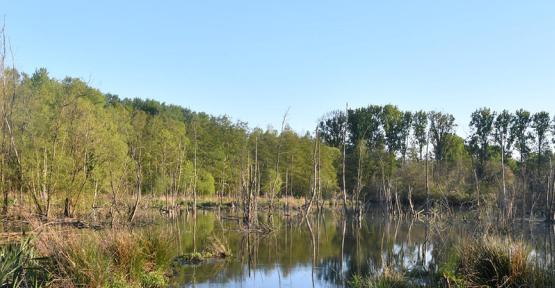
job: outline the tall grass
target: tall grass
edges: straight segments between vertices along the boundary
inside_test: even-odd
[[[467,286],[474,287],[539,287],[546,285],[555,285],[554,279],[551,278],[547,267],[538,267],[532,263],[530,255],[531,249],[522,242],[492,237],[485,237],[479,240],[470,241],[463,245],[460,252],[460,258],[458,274],[463,278]]]
[[[37,242],[40,253],[49,257],[48,268],[53,280],[54,286],[61,287],[158,287],[163,287],[167,286],[165,273],[171,262],[172,255],[169,244],[171,240],[168,236],[153,233],[149,234],[122,230],[113,231],[86,231],[79,233],[73,233],[65,234],[58,231],[49,231],[52,233],[42,233]]]

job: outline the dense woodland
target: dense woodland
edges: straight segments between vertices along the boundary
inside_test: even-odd
[[[462,207],[500,207],[507,217],[553,216],[553,175],[551,142],[554,129],[553,122],[547,112],[531,113],[525,110],[496,112],[486,108],[477,109],[471,116],[472,135],[465,139],[455,134],[457,124],[451,114],[434,111],[402,111],[395,105],[376,106],[333,111],[325,115],[311,134],[299,135],[286,125],[286,117],[280,130],[249,128],[245,122],[234,122],[225,116],[217,117],[152,100],[122,99],[115,95],[104,94],[76,78],[53,79],[44,68],[30,75],[5,68],[2,74],[1,100],[2,132],[0,171],[3,213],[19,202],[44,217],[63,214],[67,216],[100,205],[128,205],[131,219],[138,204],[144,196],[175,198],[205,196],[231,197],[239,202],[246,190],[255,197],[277,198],[287,196],[304,197],[309,205],[327,200],[355,204],[361,211],[365,206],[401,214],[408,206],[413,211],[439,203]]]
[[[268,197],[289,194],[299,197],[306,195],[310,185],[314,137],[310,135],[298,135],[286,126],[283,131],[250,129],[242,122],[233,123],[228,117],[216,117],[152,100],[122,99],[114,95],[102,93],[78,79],[68,78],[61,81],[49,77],[46,70],[41,69],[30,75],[5,69],[2,91],[3,122],[2,131],[2,158],[1,167],[3,206],[4,211],[17,202],[32,205],[39,214],[45,217],[63,212],[68,216],[99,204],[98,200],[108,198],[119,203],[120,199],[139,199],[143,196],[202,196],[206,195],[240,197],[247,167],[257,161],[261,194]],[[320,161],[321,190],[328,199],[338,191],[336,169],[339,150],[322,145]]]

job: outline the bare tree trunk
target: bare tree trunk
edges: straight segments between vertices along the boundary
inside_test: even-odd
[[[323,208],[323,197],[321,189],[321,145],[318,138],[318,144],[317,163],[317,189],[318,201],[317,201],[319,213]]]
[[[429,215],[430,211],[430,200],[429,181],[429,135],[427,136],[426,145],[426,150],[425,169],[425,178],[426,196],[426,214]]]
[[[341,280],[342,280],[344,286],[345,284],[344,265],[344,248],[345,244],[346,224],[346,219],[344,218],[342,222],[342,233],[341,250],[340,269]]]
[[[380,163],[381,169],[382,183],[383,197],[385,198],[386,208],[386,213],[388,214],[392,212],[391,209],[391,202],[390,189],[388,181],[386,181],[385,172],[385,163],[384,165],[383,160],[380,155]]]
[[[476,196],[477,202],[477,207],[480,208],[480,189],[479,180],[477,174],[476,169],[473,169],[473,171],[475,183]]]
[[[260,188],[260,183],[259,179],[260,176],[258,162],[258,136],[255,139],[255,147],[254,164],[251,164],[250,157],[250,152],[247,147],[247,161],[246,168],[247,172],[242,174],[242,179],[243,209],[243,224],[247,226],[249,230],[251,226],[257,224],[257,194],[259,194]]]
[[[197,209],[197,183],[198,179],[197,164],[197,152],[198,148],[197,135],[197,124],[195,120],[193,126],[194,132],[194,172],[193,199],[193,215],[196,215]]]
[[[289,167],[286,168],[285,179],[285,205],[286,211],[288,214],[288,194],[289,176]]]
[[[409,184],[408,191],[408,196],[409,204],[411,212],[411,216],[412,215],[414,216],[416,213],[415,212],[413,203],[412,198],[412,188]]]
[[[253,189],[254,191],[254,195],[251,194],[251,198],[252,203],[250,204],[252,208],[250,211],[251,215],[249,216],[250,220],[254,225],[258,224],[258,220],[257,222],[258,217],[257,212],[258,214],[257,202],[257,198],[260,194],[260,180],[261,174],[259,169],[258,156],[258,138],[256,138],[255,149],[254,175],[253,181],[254,181],[252,190],[251,188],[250,190],[252,194]]]
[[[133,205],[130,210],[128,217],[128,221],[130,225],[132,223],[136,215],[139,205],[141,199],[142,191],[142,173],[141,152],[138,147],[132,147],[132,156],[137,166],[135,174],[136,187],[137,188],[133,189],[135,196],[135,200]]]
[[[362,180],[363,170],[362,163],[363,149],[361,145],[358,150],[359,150],[357,170],[357,179],[355,195],[355,212],[357,219],[357,220],[361,220],[362,214],[362,207],[360,199],[363,186]]]
[[[520,184],[522,188],[521,193],[522,193],[521,210],[521,217],[522,215],[521,221],[522,219],[523,221],[526,216],[527,199],[526,196],[527,192],[526,185],[526,176],[525,178],[526,170],[526,166],[524,162],[525,161],[521,154],[521,172],[520,179],[521,183]]]
[[[401,217],[402,215],[402,209],[400,200],[397,186],[396,184],[395,191],[395,197],[396,205],[397,209],[398,217]]]
[[[289,186],[291,187],[289,192],[287,192],[288,190],[286,189],[286,197],[293,197],[293,179],[292,174],[289,178]],[[290,170],[293,171],[293,155],[291,155],[289,167]],[[289,202],[289,198],[287,198],[286,205],[286,211],[289,212],[290,206]]]
[[[342,146],[343,144],[342,151],[342,186],[343,202],[344,212],[348,211],[347,210],[347,203],[346,182],[346,136],[347,132],[348,114],[348,104],[346,104],[345,111],[345,122],[343,125]]]
[[[503,220],[504,221],[508,220],[507,205],[507,195],[506,189],[505,168],[505,163],[504,156],[505,152],[504,143],[504,136],[502,132],[501,134],[501,154],[502,174],[502,203],[501,208]]]
[[[280,176],[279,168],[280,164],[281,148],[282,142],[282,136],[287,118],[288,112],[290,110],[287,110],[284,115],[282,120],[278,143],[275,167],[275,178],[271,186],[270,200],[269,211],[268,209],[269,215],[268,213],[269,217],[271,217],[273,208],[273,203],[275,195],[279,192],[276,188],[277,188],[278,181]]]
[[[250,206],[250,190],[249,192],[250,184],[250,158],[248,148],[246,149],[247,159],[246,164],[241,164],[241,192],[243,216],[243,224],[247,225],[249,224]]]
[[[315,139],[313,154],[313,173],[311,182],[311,197],[307,205],[305,213],[307,215],[309,214],[314,200],[316,199],[317,190],[317,186],[318,180],[317,181],[318,171],[318,163],[317,155],[319,148],[319,135],[318,126],[315,131],[316,138]]]
[[[555,170],[553,169],[552,158],[550,155],[549,161],[550,169],[549,168],[549,173],[548,186],[546,194],[546,205],[545,203],[546,211],[545,213],[546,221],[551,223],[555,222],[555,212],[554,207],[555,203],[554,199],[555,195]]]
[[[0,179],[2,182],[3,206],[2,211],[4,215],[8,212],[9,200],[9,193],[11,189],[16,190],[21,190],[22,169],[18,151],[14,138],[14,133],[11,127],[12,115],[16,93],[16,80],[15,61],[12,52],[12,64],[14,65],[11,72],[13,85],[11,93],[8,92],[8,81],[6,71],[6,63],[7,51],[5,29],[4,23],[0,29],[0,73],[1,93],[0,95],[1,107],[0,115],[2,139],[0,150]],[[9,176],[8,169],[13,170],[13,174]]]

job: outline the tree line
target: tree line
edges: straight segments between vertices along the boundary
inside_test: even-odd
[[[472,113],[469,125],[472,131],[466,139],[457,135],[454,115],[433,111],[402,111],[395,105],[377,105],[333,111],[324,115],[313,132],[300,135],[287,126],[285,116],[281,129],[248,128],[247,123],[231,120],[226,116],[213,116],[153,100],[129,99],[101,92],[77,78],[53,79],[44,68],[30,75],[8,67],[1,67],[1,129],[0,166],[2,209],[5,214],[12,204],[28,205],[41,216],[48,217],[53,213],[67,216],[102,205],[124,210],[131,221],[144,196],[165,198],[169,206],[176,198],[210,196],[231,198],[250,206],[253,198],[305,197],[309,211],[314,202],[319,208],[325,199],[352,206],[359,214],[373,204],[389,213],[400,214],[409,209],[413,213],[423,207],[427,210],[441,202],[451,206],[498,208],[506,217],[542,216],[553,219],[554,203],[553,153],[551,148],[555,126],[548,112],[531,113],[522,109],[512,112],[481,108]]]
[[[534,216],[543,216],[553,221],[554,214],[554,185],[553,152],[550,144],[555,142],[555,120],[545,111],[534,113],[522,109],[512,112],[505,110],[497,112],[487,108],[479,108],[471,114],[470,133],[466,139],[457,135],[455,119],[452,114],[435,111],[402,111],[395,105],[371,105],[367,107],[333,111],[325,115],[319,123],[322,138],[327,145],[346,150],[343,158],[345,170],[338,169],[338,178],[347,177],[342,189],[364,207],[373,202],[377,202],[390,213],[401,213],[402,206],[411,206],[421,202],[428,209],[432,202],[440,202],[452,206],[493,208],[506,218]]]

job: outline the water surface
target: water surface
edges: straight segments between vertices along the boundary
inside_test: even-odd
[[[215,260],[199,265],[179,265],[172,280],[173,287],[343,287],[353,275],[377,275],[386,268],[408,272],[424,285],[429,271],[437,271],[438,266],[454,254],[458,242],[474,237],[480,237],[488,227],[461,220],[443,221],[430,224],[421,221],[388,219],[379,215],[367,215],[360,224],[342,218],[339,214],[328,212],[306,218],[275,216],[270,220],[275,231],[268,233],[246,233],[240,228],[238,215],[231,212],[221,213],[203,211],[195,217],[184,215],[172,220],[163,221],[151,228],[153,233],[170,233],[175,240],[172,249],[178,255],[202,250],[208,242],[217,239],[230,247],[233,256],[225,261]],[[541,265],[553,261],[555,239],[552,227],[542,223],[526,224],[515,226],[509,237],[523,240],[530,244]],[[261,221],[268,222],[266,215],[260,215]]]

